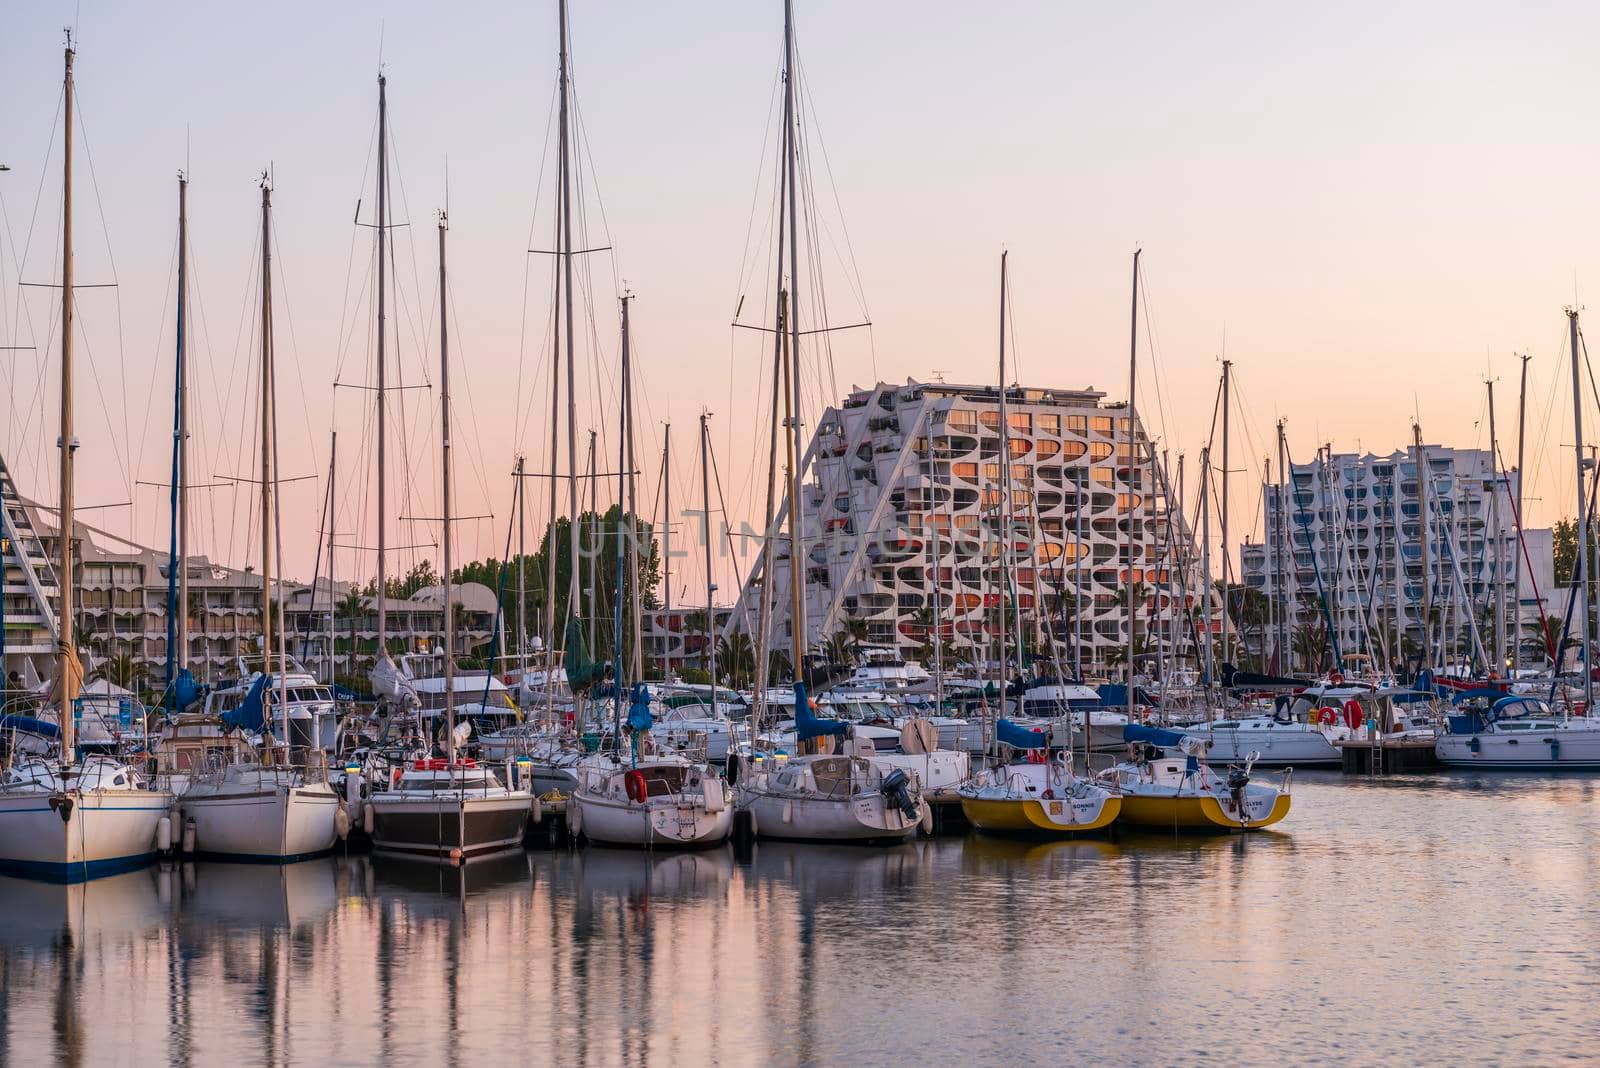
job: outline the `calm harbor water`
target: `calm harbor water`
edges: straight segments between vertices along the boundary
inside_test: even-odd
[[[363,857],[333,858],[281,868],[200,863],[155,868],[72,888],[0,879],[0,1064],[798,1064],[1422,1062],[1533,1063],[1593,1060],[1600,1033],[1600,779],[1443,774],[1376,781],[1297,775],[1294,810],[1281,831],[1212,840],[1123,835],[1117,842],[1033,843],[955,836],[887,850],[758,844],[751,853],[647,854],[616,851],[532,852],[458,872]]]

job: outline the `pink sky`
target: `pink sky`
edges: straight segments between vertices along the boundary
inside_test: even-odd
[[[994,378],[997,254],[1010,248],[1020,379],[1125,394],[1128,256],[1143,245],[1156,345],[1143,364],[1142,409],[1169,450],[1195,456],[1204,439],[1224,343],[1239,383],[1235,532],[1257,519],[1259,464],[1280,415],[1302,462],[1320,443],[1386,452],[1407,442],[1414,413],[1431,443],[1484,444],[1483,378],[1498,377],[1501,449],[1514,453],[1517,351],[1533,354],[1529,403],[1530,522],[1571,512],[1571,403],[1562,306],[1584,300],[1596,263],[1594,9],[1358,5],[1305,11],[1255,4],[1104,9],[1054,4],[873,4],[804,0],[798,14],[804,75],[821,138],[812,145],[819,200],[838,200],[872,331],[840,337],[834,355],[837,389],[940,372],[954,382]],[[135,504],[85,518],[152,544],[165,544],[166,498],[132,481],[166,479],[176,170],[189,165],[198,307],[194,356],[204,414],[197,463],[216,475],[248,472],[256,174],[276,167],[283,474],[320,476],[284,487],[289,573],[311,572],[331,424],[340,429],[341,530],[370,545],[373,521],[359,488],[366,393],[330,390],[333,375],[362,382],[369,357],[362,292],[371,231],[351,227],[358,198],[367,218],[380,30],[399,165],[402,365],[409,380],[434,379],[434,223],[448,156],[460,513],[497,517],[460,526],[463,559],[501,552],[514,453],[545,467],[547,266],[524,251],[549,242],[550,186],[540,178],[555,80],[554,5],[284,4],[218,13],[199,3],[135,9],[92,1],[80,8],[79,280],[121,287],[80,293],[80,501]],[[771,194],[758,176],[780,48],[780,4],[574,4],[575,75],[591,176],[590,232],[616,248],[593,262],[600,351],[581,355],[585,426],[613,404],[616,280],[635,291],[644,509],[654,501],[661,423],[674,423],[674,507],[698,506],[698,475],[689,465],[698,413],[709,407],[731,513],[758,512],[766,452],[757,414],[759,339],[728,328],[741,291],[749,320],[765,298],[761,270],[740,272],[754,201]],[[2,354],[12,402],[0,446],[25,490],[53,499],[54,418],[50,293],[15,282],[55,280],[57,239],[60,31],[78,5],[45,2],[5,13],[0,52],[10,91],[0,118],[4,342],[43,349]],[[432,392],[403,396],[410,463],[393,515],[438,515]],[[197,549],[243,564],[251,542],[245,496],[207,490],[196,510]],[[863,314],[850,274],[840,271],[826,289],[836,322]],[[395,543],[433,541],[433,529],[396,523]],[[700,588],[698,553],[679,568],[687,588]],[[372,569],[346,551],[341,571]],[[402,568],[431,549],[398,552]]]

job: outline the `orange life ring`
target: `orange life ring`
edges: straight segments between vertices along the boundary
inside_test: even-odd
[[[644,773],[636,769],[627,772],[624,777],[625,791],[629,800],[636,803],[642,803],[648,797],[648,791]]]
[[[1343,672],[1335,671],[1330,674],[1330,683],[1337,686],[1344,685],[1345,679],[1342,673]]]
[[[1365,714],[1359,702],[1353,698],[1346,701],[1344,705],[1344,721],[1351,730],[1357,730],[1365,719]]]
[[[1326,726],[1333,726],[1339,719],[1339,711],[1331,706],[1323,706],[1318,713],[1318,722]]]
[[[1046,763],[1048,758],[1045,750],[1041,749],[1032,749],[1028,751],[1027,762],[1031,764],[1041,764]]]

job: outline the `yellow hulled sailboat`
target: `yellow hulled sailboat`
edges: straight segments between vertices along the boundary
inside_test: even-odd
[[[1114,789],[1072,773],[1069,756],[1050,757],[1046,732],[1030,730],[1002,718],[996,724],[996,738],[1026,759],[982,771],[959,790],[964,815],[975,828],[987,832],[1059,837],[1102,831],[1118,819],[1123,800]]]
[[[1291,806],[1287,771],[1278,786],[1251,781],[1251,759],[1241,767],[1230,767],[1225,778],[1211,769],[1204,761],[1205,740],[1169,730],[1131,725],[1125,728],[1126,739],[1137,747],[1133,758],[1102,773],[1101,781],[1122,794],[1122,824],[1151,829],[1216,833],[1257,830],[1273,825],[1286,818]]]

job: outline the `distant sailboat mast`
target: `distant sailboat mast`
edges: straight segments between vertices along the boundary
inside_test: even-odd
[[[75,755],[74,705],[80,680],[74,645],[74,615],[73,564],[75,488],[74,456],[77,444],[73,430],[73,313],[72,172],[73,155],[74,53],[69,32],[66,48],[63,99],[63,173],[61,339],[59,472],[60,490],[59,515],[59,612],[57,686],[60,704],[59,727],[62,764],[71,765]]]
[[[447,215],[441,211],[438,221],[439,274],[441,462],[442,540],[443,627],[445,639],[443,669],[445,700],[444,704],[446,757],[453,767],[456,762],[454,679],[455,631],[452,570],[452,482],[450,413],[446,247]],[[496,665],[488,665],[491,674]]]
[[[376,252],[377,256],[376,433],[376,503],[377,511],[376,582],[378,647],[375,659],[375,668],[389,658],[387,643],[387,538],[385,454],[386,446],[386,321],[387,153],[386,77],[379,73],[379,122],[378,139]]]
[[[1126,411],[1127,427],[1127,490],[1128,510],[1126,597],[1128,614],[1127,645],[1126,713],[1130,722],[1135,719],[1134,680],[1137,641],[1137,583],[1135,567],[1137,536],[1135,528],[1140,485],[1136,477],[1137,463],[1135,448],[1135,402],[1137,342],[1137,324],[1139,289],[1139,261],[1143,250],[1136,250],[1133,259],[1132,288],[1132,307],[1130,321],[1129,392]],[[1205,579],[1209,586],[1209,573]]]

